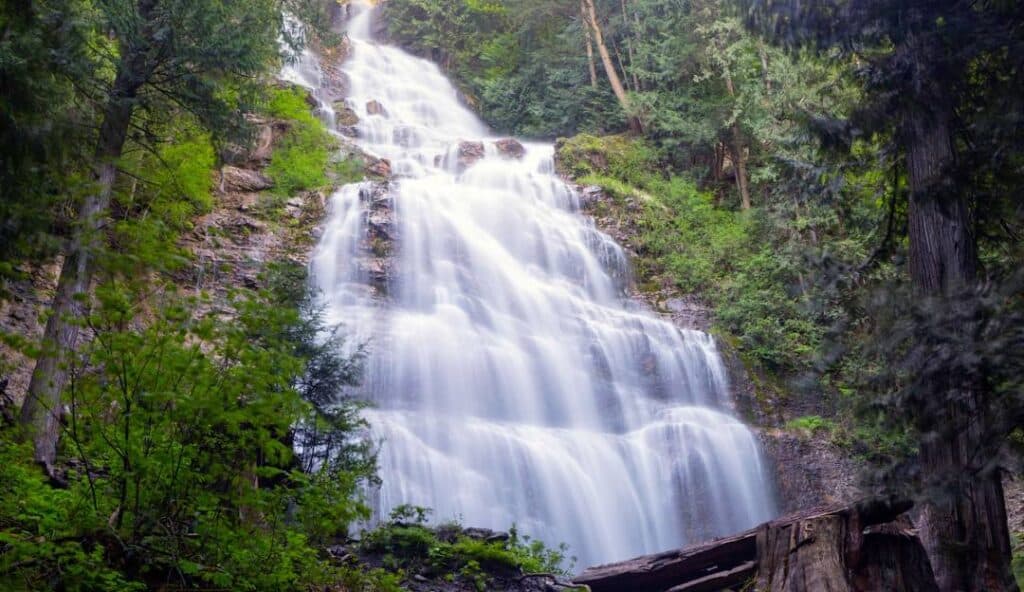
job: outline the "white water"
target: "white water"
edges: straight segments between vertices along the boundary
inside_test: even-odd
[[[680,330],[627,300],[628,263],[621,249],[578,212],[578,195],[553,174],[551,145],[529,143],[523,160],[504,159],[494,150],[489,130],[457,100],[457,92],[433,64],[369,40],[369,12],[351,22],[353,54],[344,68],[351,82],[350,104],[360,117],[358,144],[370,153],[389,159],[397,176],[389,188],[397,222],[397,260],[387,299],[374,298],[357,261],[366,249],[368,184],[349,185],[333,196],[328,224],[312,263],[313,276],[326,301],[330,321],[344,323],[351,343],[367,342],[370,351],[363,394],[376,405],[367,415],[380,448],[381,487],[375,499],[380,516],[404,502],[433,508],[435,520],[459,519],[463,524],[504,530],[513,526],[550,544],[566,543],[584,566],[667,549],[744,529],[773,516],[772,493],[754,435],[730,413],[726,375],[713,340],[702,332]],[[459,141],[483,139],[488,147],[486,158],[459,174],[454,155]],[[385,115],[368,115],[366,105],[373,99],[384,105]],[[306,76],[293,68],[293,78],[315,87],[306,62]]]

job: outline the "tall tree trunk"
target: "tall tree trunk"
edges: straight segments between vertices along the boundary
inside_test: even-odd
[[[1018,590],[1010,570],[1011,551],[1001,477],[998,471],[979,471],[974,456],[984,436],[983,386],[951,372],[948,376],[936,377],[932,386],[935,395],[947,401],[938,422],[953,427],[953,434],[934,433],[920,444],[923,473],[953,484],[948,494],[925,503],[922,530],[941,592],[1001,592]],[[914,110],[906,116],[904,131],[911,194],[908,213],[910,248],[910,276],[919,293],[926,296],[951,297],[977,280],[978,262],[972,216],[968,201],[953,179],[951,169],[955,161],[952,133],[953,111],[939,89],[933,88],[916,97]],[[970,329],[963,330],[965,340]]]
[[[752,204],[749,186],[749,181],[747,165],[747,157],[744,146],[742,133],[739,127],[738,123],[734,123],[731,129],[731,134],[730,151],[734,164],[737,188],[741,198],[741,209],[746,210],[751,209]]]
[[[633,31],[627,31],[626,36],[626,45],[634,91],[638,92],[642,90],[636,70],[635,56],[633,46]],[[630,21],[628,16],[626,0],[620,0],[623,22],[625,27],[630,28]]]
[[[597,79],[597,74],[591,29],[588,23],[588,19],[584,0],[580,0],[580,6],[581,16],[583,20],[586,45],[586,49],[591,87],[596,89],[598,84]]]
[[[767,52],[763,40],[759,40],[758,45],[759,56],[762,67],[763,80],[767,96],[772,93],[772,85],[769,73],[769,66]]]
[[[79,325],[87,312],[86,300],[92,277],[93,258],[102,245],[103,222],[108,209],[117,173],[115,160],[120,156],[125,141],[132,108],[122,103],[108,110],[101,128],[100,142],[95,154],[98,165],[93,177],[98,188],[86,198],[79,211],[76,228],[63,264],[51,310],[44,332],[42,353],[38,357],[21,411],[21,422],[28,430],[34,444],[34,458],[51,474],[56,455],[61,413],[61,394],[67,381],[69,356],[76,348],[79,332]]]
[[[619,72],[621,72],[620,79],[624,80],[624,86],[628,92],[630,89],[629,78],[628,78],[626,65],[623,59],[622,55],[616,42],[612,39],[612,48],[614,51]]]
[[[37,360],[19,418],[33,442],[35,460],[52,476],[59,437],[62,393],[68,379],[70,357],[76,348],[79,334],[79,325],[87,311],[87,301],[94,268],[94,258],[103,245],[103,228],[117,176],[117,161],[121,156],[128,132],[138,90],[145,81],[148,67],[148,51],[154,51],[153,47],[145,46],[141,48],[122,48],[124,52],[105,107],[94,157],[93,177],[96,187],[80,207],[75,228],[66,253],[49,317],[44,332],[41,353]],[[137,6],[138,14],[148,26],[157,0],[140,0]],[[145,38],[151,38],[147,29]]]
[[[738,119],[733,122],[731,129],[731,151],[734,163],[737,187],[741,197],[741,206],[743,210],[748,210],[752,207],[749,185],[749,179],[747,167],[747,157],[744,144],[742,131]],[[728,95],[735,99],[735,88],[730,74],[726,73],[725,79]]]
[[[593,0],[582,0],[586,11],[586,20],[592,31],[601,60],[613,91],[621,107],[627,115],[631,131],[638,133],[642,133],[642,127],[638,118],[630,115],[631,105],[629,98],[618,74],[604,40],[603,34],[597,19],[595,6]]]

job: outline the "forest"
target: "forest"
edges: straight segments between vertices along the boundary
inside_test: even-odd
[[[603,564],[662,551],[632,532],[675,521],[641,506],[642,525],[606,526],[611,517],[586,505],[628,465],[639,506],[653,495],[711,495],[718,490],[686,471],[649,480],[637,475],[663,457],[580,465],[557,456],[605,455],[604,439],[584,453],[579,434],[608,431],[617,451],[682,408],[708,406],[741,424],[769,475],[749,518],[682,515],[673,548],[688,547],[821,505],[900,508],[897,524],[922,554],[862,571],[847,552],[836,587],[822,587],[834,568],[812,562],[798,583],[766,578],[768,554],[758,546],[757,573],[686,590],[855,590],[1018,591],[1024,586],[1024,10],[1013,0],[815,0],[5,0],[0,7],[0,590],[26,590],[667,590],[672,586],[628,582],[621,589],[573,578],[597,556]],[[722,366],[725,404],[690,403],[692,359],[677,373],[660,356],[682,358],[697,331],[714,343],[710,374]],[[582,538],[630,538],[585,550],[569,531],[538,537],[538,523],[559,521],[521,513],[519,503],[585,512]],[[664,338],[649,320],[621,321],[645,332],[625,349],[602,331],[638,307],[678,325]],[[453,96],[407,99],[408,93],[437,84],[420,57],[454,86]],[[475,489],[498,457],[515,471]],[[721,453],[686,430],[702,460]],[[552,171],[530,159],[540,145],[550,146]],[[649,408],[629,401],[649,398],[659,420],[632,425]],[[503,351],[532,322],[527,346]],[[539,173],[566,189],[540,193]],[[472,249],[504,241],[501,257]],[[566,391],[593,392],[596,401],[564,398]]]

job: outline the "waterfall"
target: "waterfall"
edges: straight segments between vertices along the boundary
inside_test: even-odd
[[[368,354],[362,395],[374,404],[365,414],[380,445],[379,466],[382,483],[373,501],[380,516],[403,502],[433,508],[435,519],[503,530],[512,526],[551,545],[566,542],[582,566],[663,550],[745,529],[773,517],[772,489],[753,433],[731,414],[726,373],[712,337],[701,332],[676,328],[628,298],[629,262],[622,249],[579,212],[578,194],[554,174],[552,145],[527,142],[521,158],[500,151],[490,131],[460,101],[457,91],[434,64],[371,40],[369,10],[350,22],[352,54],[343,67],[351,87],[347,103],[359,118],[356,141],[367,153],[390,160],[394,178],[381,190],[369,182],[345,186],[332,197],[328,222],[311,264],[313,280],[322,293],[330,322],[343,324],[352,344],[366,344]],[[391,218],[388,269],[368,264],[381,203]],[[316,87],[316,74],[307,65],[291,71],[298,81]],[[476,162],[465,154],[467,141],[483,142]]]

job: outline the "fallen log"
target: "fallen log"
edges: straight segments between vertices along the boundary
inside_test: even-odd
[[[873,499],[853,505],[812,509],[783,517],[742,533],[686,548],[589,568],[574,580],[576,584],[589,586],[593,592],[711,592],[749,588],[763,592],[866,592],[878,590],[898,590],[910,592],[935,592],[935,580],[920,542],[907,519],[900,516],[912,506],[909,502],[897,499]]]
[[[713,592],[742,586],[754,577],[757,572],[756,562],[749,561],[727,570],[711,574],[671,588],[667,592]]]
[[[734,536],[720,539],[689,548],[634,558],[623,562],[588,568],[573,581],[577,584],[590,586],[592,592],[636,592],[644,590],[661,591],[753,561],[756,557],[756,544],[757,530],[754,529]]]

